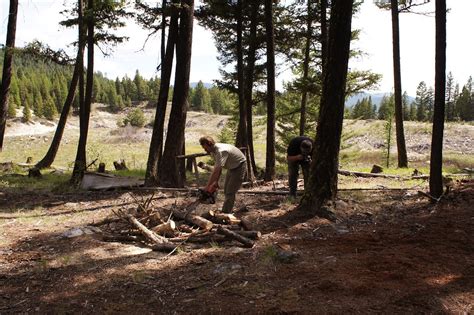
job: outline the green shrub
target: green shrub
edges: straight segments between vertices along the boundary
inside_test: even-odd
[[[145,116],[143,112],[140,108],[135,108],[135,109],[129,112],[124,120],[124,125],[130,124],[131,126],[138,127],[142,127],[144,126],[146,121]]]

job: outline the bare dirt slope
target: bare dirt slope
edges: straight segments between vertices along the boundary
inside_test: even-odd
[[[320,218],[296,219],[291,214],[295,207],[282,196],[239,195],[238,208],[247,207],[236,216],[248,218],[263,235],[252,249],[244,249],[237,243],[209,244],[201,249],[179,251],[170,256],[133,244],[103,242],[97,232],[69,238],[64,234],[111,216],[113,210],[137,207],[128,193],[122,191],[72,194],[0,191],[0,314],[35,313],[128,313],[184,314],[243,313],[312,314],[373,313],[396,314],[418,313],[469,314],[474,313],[474,211],[474,181],[465,181],[457,184],[449,195],[438,204],[432,204],[412,191],[342,192],[336,210],[339,220],[336,224]],[[170,195],[152,202],[155,208],[185,197]],[[108,225],[98,225],[103,230]]]

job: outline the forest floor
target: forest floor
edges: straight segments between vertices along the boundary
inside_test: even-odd
[[[298,218],[295,214],[296,202],[282,196],[249,194],[238,194],[235,216],[247,219],[262,235],[252,248],[244,248],[237,242],[209,243],[199,248],[181,248],[170,255],[154,251],[138,243],[104,242],[101,236],[111,225],[99,223],[108,218],[114,218],[117,210],[134,210],[137,200],[151,196],[145,191],[72,191],[50,182],[52,176],[67,182],[67,174],[59,175],[62,171],[35,181],[22,174],[0,174],[0,314],[37,313],[152,313],[160,314],[267,313],[327,314],[354,313],[433,313],[474,314],[474,180],[455,178],[449,193],[439,203],[432,203],[416,190],[427,190],[427,180],[360,179],[341,176],[335,211],[338,219],[335,223],[319,218]],[[88,157],[99,157],[110,167],[111,161],[122,158],[137,168],[146,164],[151,128],[118,128],[117,123],[124,115],[113,115],[99,107],[92,112]],[[56,124],[38,119],[27,125],[17,120],[9,121],[1,161],[24,162],[29,155],[37,162],[46,152]],[[369,167],[381,160],[384,148],[383,121],[348,121],[345,126],[347,148],[341,152],[342,168],[348,163]],[[472,169],[474,152],[474,125],[449,123],[445,130],[445,164],[461,172],[466,167]],[[411,167],[426,167],[430,148],[430,123],[406,122],[406,135]],[[229,117],[191,112],[188,117],[186,137],[190,150],[201,150],[196,140],[203,134],[217,135]],[[62,168],[69,166],[74,158],[77,145],[78,117],[70,117],[56,162]],[[154,199],[151,206],[157,209],[193,200],[187,195],[166,193]],[[261,163],[264,150],[264,126],[260,126],[256,141]],[[209,207],[215,211],[223,203],[221,198],[217,204]],[[274,189],[271,183],[256,190]],[[152,111],[146,110],[146,116],[151,119]]]
[[[171,255],[154,251],[138,244],[102,241],[98,230],[91,234],[74,232],[88,230],[83,228],[114,216],[112,210],[137,208],[129,191],[58,193],[24,189],[2,189],[0,195],[0,314],[49,313],[211,314],[215,313],[330,314],[359,313],[410,314],[415,313],[474,314],[474,180],[455,181],[450,192],[439,203],[433,203],[413,190],[340,191],[335,211],[338,217],[336,224],[320,218],[294,219],[295,203],[282,196],[238,195],[236,217],[246,217],[262,235],[253,248],[243,248],[237,243],[208,244],[200,249],[179,250]],[[152,207],[159,208],[175,202],[186,202],[186,196],[167,193],[152,201]],[[150,194],[143,192],[133,192],[135,198],[145,198]],[[100,230],[107,230],[107,224],[97,225]],[[208,207],[220,207],[220,202]]]

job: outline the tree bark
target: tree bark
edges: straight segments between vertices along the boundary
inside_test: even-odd
[[[237,64],[237,79],[238,87],[239,113],[239,120],[236,138],[236,142],[235,143],[237,147],[247,147],[248,143],[247,142],[248,137],[247,134],[247,108],[248,104],[246,104],[244,92],[244,73],[243,50],[243,27],[242,0],[237,0],[236,16],[237,24],[236,34],[237,40],[236,44]]]
[[[444,128],[445,97],[446,81],[446,0],[436,0],[436,38],[435,77],[435,94],[432,141],[431,147],[430,170],[430,193],[433,197],[438,198],[443,194],[442,167],[443,134]]]
[[[247,115],[247,142],[249,158],[248,165],[248,172],[247,176],[249,181],[253,182],[254,178],[254,172],[256,169],[255,155],[253,143],[253,94],[254,74],[256,58],[257,34],[257,26],[258,22],[257,20],[259,5],[259,1],[251,1],[252,8],[252,12],[250,26],[250,30],[249,47],[247,59],[245,86],[245,100]]]
[[[13,57],[15,45],[16,30],[18,6],[18,0],[10,0],[8,21],[4,57],[2,80],[0,95],[0,153],[3,149],[3,143],[5,134],[7,113],[8,113],[9,100],[9,96],[12,74]]]
[[[308,97],[308,81],[309,71],[310,51],[312,36],[312,23],[311,6],[312,0],[307,0],[307,26],[306,39],[304,51],[303,72],[303,89],[302,93],[300,107],[301,105],[300,112],[300,128],[299,135],[302,136],[305,134],[306,124],[306,109]]]
[[[79,186],[82,180],[84,174],[86,161],[85,150],[88,124],[88,118],[86,118],[85,90],[84,89],[84,55],[82,51],[78,56],[79,72],[79,107],[80,133],[78,147],[73,171],[70,182],[75,186]],[[85,37],[87,33],[84,21],[84,7],[83,0],[78,0],[78,21],[79,37],[78,39],[79,47],[85,47]]]
[[[328,40],[327,14],[327,0],[321,0],[320,4],[321,6],[320,10],[321,18],[320,25],[321,23],[321,66],[323,78],[324,79],[327,60]]]
[[[264,179],[267,181],[273,180],[275,173],[275,58],[273,12],[273,7],[272,0],[265,0],[265,11],[266,31],[267,53],[267,61],[266,65],[267,71],[267,130],[266,153],[266,163]]]
[[[147,166],[145,177],[145,186],[157,186],[160,181],[159,177],[161,173],[160,166],[163,152],[164,127],[166,111],[167,106],[171,75],[173,63],[175,46],[178,34],[178,12],[174,4],[171,9],[171,16],[165,55],[162,61],[160,87],[152,136],[149,151]]]
[[[402,92],[401,85],[400,49],[399,28],[399,23],[398,0],[391,0],[392,31],[393,49],[393,58],[394,80],[395,115],[395,119],[398,159],[398,167],[408,167],[407,154],[404,134],[403,117]]]
[[[183,151],[184,141],[184,133],[188,103],[187,103],[189,92],[189,80],[191,63],[193,24],[194,0],[183,0],[180,15],[180,26],[176,50],[177,54],[176,67],[176,71],[173,98],[164,152],[163,155],[162,168],[167,172],[161,172],[160,177],[160,185],[167,187],[183,187],[184,184],[179,169],[179,164],[176,158]]]
[[[84,47],[78,47],[78,51],[74,68],[73,74],[66,99],[61,112],[60,118],[57,125],[55,133],[50,146],[45,156],[34,166],[39,169],[46,168],[50,167],[54,161],[61,142],[67,120],[72,104],[74,100],[75,94],[79,79],[81,65],[79,63],[80,56],[83,52]]]
[[[337,177],[340,145],[344,111],[345,89],[347,76],[351,33],[351,24],[353,0],[333,0],[332,5],[330,24],[327,70],[324,78],[320,112],[314,149],[309,181],[305,192],[297,209],[327,218],[327,213],[320,208],[327,201],[335,198],[337,191]]]

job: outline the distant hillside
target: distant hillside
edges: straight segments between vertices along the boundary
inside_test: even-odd
[[[207,89],[209,89],[213,87],[214,85],[213,83],[209,83],[203,82],[204,87]],[[195,88],[199,82],[190,82],[190,86],[191,88]]]
[[[390,95],[390,92],[378,93],[369,93],[363,92],[352,96],[346,100],[346,104],[345,102],[346,107],[351,107],[357,103],[357,101],[364,99],[362,98],[367,98],[370,96],[372,99],[372,103],[379,107],[380,104],[382,100],[385,95]],[[411,96],[408,96],[409,102],[412,102],[415,98]]]

